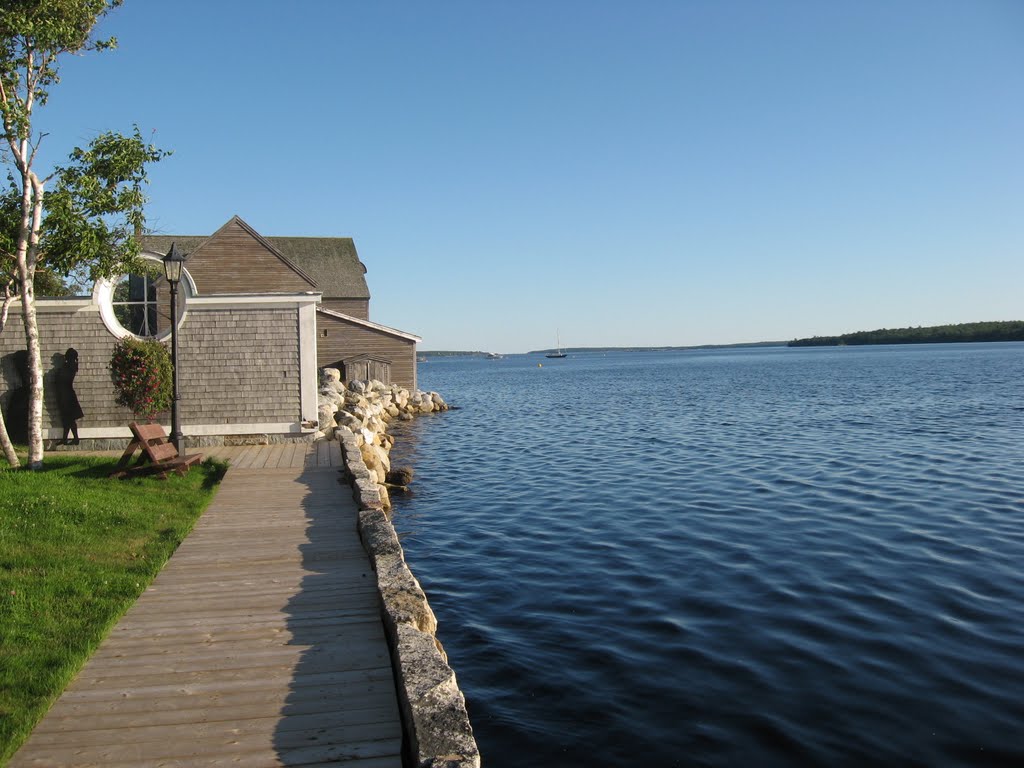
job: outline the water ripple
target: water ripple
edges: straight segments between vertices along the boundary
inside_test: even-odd
[[[397,503],[396,519],[408,557],[440,620],[440,636],[458,673],[487,765],[1024,765],[1024,526],[1024,498],[1018,480],[1024,454],[1024,344],[830,350],[774,350],[582,356],[539,369],[531,358],[432,362],[421,369],[421,383],[463,408],[401,426],[394,460],[416,466],[415,494]]]

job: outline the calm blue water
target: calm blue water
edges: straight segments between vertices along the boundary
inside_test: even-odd
[[[431,361],[420,366],[420,387],[438,391],[462,409],[419,419],[398,431],[395,462],[416,467],[415,496],[397,500],[395,519],[411,566],[426,590],[440,623],[439,633],[465,694],[486,766],[855,765],[1024,765],[1024,343],[815,349],[767,349],[700,352],[582,354],[557,362],[539,356]]]

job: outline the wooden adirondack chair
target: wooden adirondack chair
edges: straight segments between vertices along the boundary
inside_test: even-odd
[[[203,460],[203,454],[180,455],[161,425],[132,422],[128,425],[134,437],[124,452],[111,477],[122,478],[151,474],[156,474],[164,480],[172,472],[182,475],[186,474],[192,465]],[[137,451],[142,451],[133,465],[132,460]]]

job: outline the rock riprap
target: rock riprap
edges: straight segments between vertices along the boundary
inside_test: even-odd
[[[351,434],[368,473],[362,480],[364,485],[371,483],[377,487],[382,508],[391,509],[389,486],[405,486],[411,478],[411,471],[404,468],[394,468],[399,477],[407,477],[406,481],[394,482],[396,475],[388,476],[392,471],[390,452],[394,442],[393,437],[387,433],[388,424],[396,420],[409,420],[419,415],[449,410],[449,406],[437,392],[414,391],[376,381],[353,381],[345,384],[338,369],[326,368],[321,370],[318,404],[319,429],[315,439],[339,440],[344,445],[352,443],[346,438]]]

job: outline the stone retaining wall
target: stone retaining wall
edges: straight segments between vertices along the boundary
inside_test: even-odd
[[[320,391],[320,437],[339,440],[355,499],[359,505],[359,534],[377,576],[385,629],[391,650],[404,727],[407,756],[413,765],[423,768],[479,768],[481,760],[462,694],[441,643],[436,638],[437,621],[421,587],[405,561],[402,548],[386,510],[391,507],[385,482],[390,465],[388,454],[393,441],[386,431],[387,422],[397,418],[412,418],[412,413],[426,413],[449,408],[436,393],[410,392],[376,382],[354,382],[345,387],[336,369],[324,369]]]

